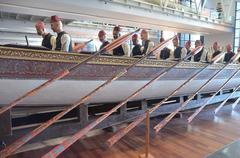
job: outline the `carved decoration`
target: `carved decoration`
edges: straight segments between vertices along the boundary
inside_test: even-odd
[[[88,57],[90,55],[71,53],[60,52],[54,51],[46,51],[34,50],[24,49],[14,48],[4,47],[0,47],[0,58],[14,59],[29,60],[39,61],[54,62],[64,62],[75,63],[80,62],[84,59]],[[89,63],[93,64],[110,65],[129,65],[134,63],[134,62],[139,59],[133,58],[124,57],[104,56],[100,56],[95,58],[91,61]],[[167,67],[171,66],[174,62],[175,61],[169,61],[165,60],[165,61],[153,59],[145,59],[137,66],[152,67]],[[200,68],[206,65],[206,63],[205,63],[204,63],[183,62],[177,67],[180,68]],[[220,64],[215,64],[210,67],[210,68],[217,69],[221,68],[224,65]],[[239,65],[230,65],[229,68],[232,69],[239,68]]]
[[[57,73],[65,69],[70,67],[88,57],[88,55],[80,54],[58,52],[44,51],[24,49],[12,48],[0,47],[0,78],[31,79],[47,79],[53,77]],[[72,73],[64,79],[99,80],[105,80],[109,78],[124,67],[131,64],[138,59],[132,58],[121,57],[103,56],[99,56],[83,66],[79,67],[77,71]],[[147,80],[154,77],[158,73],[164,69],[174,64],[174,61],[163,61],[148,59],[142,61],[139,65],[131,69],[129,73],[128,73],[119,79],[124,80]],[[161,78],[161,80],[178,80],[185,79],[190,76],[196,71],[206,65],[206,63],[198,63],[184,62]],[[219,68],[223,67],[223,64],[216,64],[211,66],[197,77],[197,79],[204,79],[208,78],[209,74],[213,73]],[[239,68],[239,65],[230,65],[228,69],[224,70],[217,78],[225,78],[231,74],[234,70],[233,69]]]

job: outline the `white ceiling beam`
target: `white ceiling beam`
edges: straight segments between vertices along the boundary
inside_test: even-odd
[[[19,13],[26,14],[27,13],[38,16],[45,16],[49,17],[52,15],[58,15],[64,19],[87,20],[107,23],[114,24],[118,24],[130,26],[134,26],[144,28],[150,28],[162,30],[177,30],[177,32],[194,32],[209,33],[221,31],[226,32],[232,32],[232,26],[228,25],[224,25],[207,21],[207,22],[191,15],[188,17],[186,17],[187,13],[184,14],[184,18],[180,11],[178,15],[164,12],[159,9],[153,8],[151,12],[142,7],[136,6],[130,8],[115,2],[109,1],[106,5],[103,1],[95,0],[91,0],[87,4],[85,0],[78,0],[77,4],[75,0],[68,0],[67,2],[63,0],[59,0],[57,4],[54,0],[42,0],[41,2],[33,0],[26,1],[12,0],[1,0],[0,5],[0,10],[8,12]],[[54,9],[51,7],[54,3]]]

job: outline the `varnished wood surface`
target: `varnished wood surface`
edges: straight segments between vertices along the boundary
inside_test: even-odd
[[[54,77],[57,73],[73,66],[75,64],[60,62],[34,61],[23,60],[7,59],[1,59],[0,55],[0,79],[19,79],[17,80],[26,79],[32,79],[36,80],[47,79]],[[78,69],[71,73],[67,76],[62,79],[67,80],[91,80],[89,81],[98,80],[106,80],[113,76],[116,72],[120,71],[124,68],[127,68],[128,65],[111,65],[85,64],[79,67]],[[157,67],[140,66],[136,66],[129,70],[129,72],[122,76],[119,80],[148,80],[154,77],[158,73],[173,65],[174,63],[171,61],[159,61],[162,65],[162,67]],[[181,80],[185,79],[189,77],[203,67],[207,63],[187,62],[183,62],[181,67],[175,67],[159,80]],[[218,69],[224,66],[221,64],[214,64],[207,69],[196,77],[196,79],[205,79],[209,78],[209,74],[215,73]],[[224,70],[215,78],[217,79],[226,78],[236,70],[231,68],[238,68],[238,65],[231,65]],[[234,78],[239,78],[240,74],[239,74]]]
[[[150,150],[151,154],[157,158],[201,158],[240,138],[240,110],[239,106],[233,113],[230,106],[228,105],[221,110],[218,115],[214,117],[212,109],[205,110],[188,126],[186,119],[190,113],[183,114],[183,119],[176,118],[168,125],[155,137],[154,132],[155,131],[151,130],[151,140]],[[132,131],[111,149],[106,148],[103,142],[113,133],[105,133],[93,137],[87,138],[77,142],[62,154],[59,158],[136,158],[145,151],[144,145],[145,137],[145,127],[144,123]],[[51,149],[51,147],[41,149],[22,153],[10,157],[13,158],[35,158],[39,157]],[[151,119],[151,128],[159,122],[160,118]]]

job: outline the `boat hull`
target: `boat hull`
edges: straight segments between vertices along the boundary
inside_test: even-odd
[[[56,52],[10,48],[0,47],[0,106],[8,104],[15,99],[44,82],[53,77],[58,73],[82,61],[90,55],[71,54]],[[29,97],[22,102],[21,105],[69,105],[82,98],[112,76],[120,72],[138,60],[134,58],[103,56],[98,56],[89,62],[80,66],[76,71],[72,72],[61,80],[57,81],[40,91],[36,95]],[[173,65],[176,61],[166,61],[146,59],[131,69],[123,76],[105,87],[89,99],[88,103],[100,103],[117,102],[121,101],[145,84],[157,75]],[[132,100],[139,100],[155,98],[163,98],[167,96],[189,78],[207,65],[207,63],[202,63],[184,62],[178,65],[157,81],[151,85]],[[175,95],[180,96],[192,94],[195,91],[215,73],[225,65],[222,64],[214,64],[197,76],[193,81],[189,83]],[[235,64],[228,67],[224,70],[200,92],[211,92],[217,90],[227,79],[230,75],[234,73],[240,66]],[[240,82],[239,80],[240,74],[237,74],[228,84],[225,88],[230,89],[236,87]]]
[[[80,99],[86,95],[93,90],[105,81],[83,81],[63,80],[56,82],[50,86],[42,90],[34,96],[29,97],[24,101],[20,104],[23,105],[68,105],[73,103]],[[102,90],[98,92],[89,99],[88,103],[99,103],[118,102],[124,100],[128,96],[148,82],[149,81],[114,81],[112,84],[107,86]],[[0,85],[1,89],[0,94],[0,101],[1,105],[7,104],[11,101],[19,97],[23,94],[39,85],[46,80],[0,80]],[[153,99],[166,97],[179,86],[185,81],[183,80],[171,80],[167,81],[157,81],[150,86],[133,99],[134,100]],[[194,80],[188,84],[178,92],[175,96],[182,96],[191,94],[199,88],[207,80]],[[216,90],[224,83],[225,79],[218,79],[209,83],[200,93],[211,92]],[[236,87],[240,83],[240,79],[234,79],[224,88],[229,89]]]

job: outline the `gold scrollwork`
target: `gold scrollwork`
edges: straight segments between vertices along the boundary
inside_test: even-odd
[[[0,47],[0,58],[10,59],[23,60],[43,61],[50,62],[60,62],[77,63],[82,61],[88,57],[89,57],[89,55],[73,53],[69,53],[53,51],[32,50],[28,49],[13,48],[5,47]],[[130,65],[134,63],[134,62],[139,59],[134,58],[124,57],[103,56],[99,56],[95,58],[88,62],[91,64],[110,65],[117,65],[121,66]],[[174,61],[162,60],[150,59],[146,59],[141,61],[138,65],[138,66],[149,67],[168,67],[174,64],[176,62]],[[187,62],[182,62],[176,67],[179,68],[200,68],[204,67],[207,63]],[[214,64],[209,67],[209,68],[214,69],[218,69],[224,66],[222,65],[224,64]],[[230,64],[228,68],[230,69],[234,69],[239,68],[239,65],[234,64]]]

